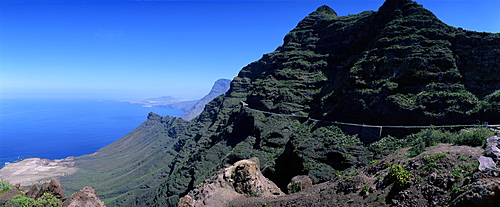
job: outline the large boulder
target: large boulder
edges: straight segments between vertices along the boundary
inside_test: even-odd
[[[301,191],[307,188],[312,187],[312,181],[310,177],[306,175],[299,175],[292,178],[290,183],[287,185],[287,189],[289,194]]]
[[[493,136],[489,138],[488,138],[486,143],[484,155],[488,157],[491,157],[495,159],[495,161],[498,161],[498,158],[500,158],[500,148],[499,150],[500,144],[500,136]]]
[[[491,169],[496,168],[496,164],[491,157],[480,156],[478,159],[479,163],[479,169],[480,171],[484,171],[489,168]]]
[[[63,203],[63,207],[105,207],[104,202],[99,199],[97,194],[95,190],[91,187],[86,186],[81,190],[78,191],[72,195],[71,199],[68,200]]]
[[[237,162],[228,168],[226,168],[224,177],[228,182],[232,184],[236,192],[249,196],[263,196],[265,197],[270,196],[283,195],[283,193],[273,182],[268,179],[264,177],[260,170],[260,164],[258,158],[253,158],[248,160],[242,160]]]
[[[35,185],[34,185],[30,188],[26,194],[27,197],[35,199],[35,200],[41,197],[44,193],[48,193],[54,195],[55,197],[63,202],[67,200],[67,198],[64,194],[63,188],[61,186],[60,181],[56,179],[52,179],[49,183],[45,183],[39,188]]]
[[[197,186],[186,195],[179,200],[178,205],[180,207],[209,206],[224,206],[234,199],[252,196],[267,197],[275,197],[284,194],[274,183],[262,175],[258,158],[252,158],[245,160],[241,160],[226,168],[220,171],[216,174]]]

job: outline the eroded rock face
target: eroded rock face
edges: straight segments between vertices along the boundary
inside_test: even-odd
[[[248,160],[243,160],[236,162],[232,167],[226,168],[224,177],[228,182],[232,184],[236,192],[250,196],[269,196],[282,195],[283,193],[273,182],[268,179],[264,177],[260,171],[260,164],[258,158],[253,158]]]
[[[86,186],[81,190],[77,191],[70,199],[63,203],[63,207],[105,207],[104,202],[99,199],[97,194],[93,188],[91,187]]]
[[[242,198],[246,196],[273,197],[284,194],[274,183],[262,175],[258,158],[253,158],[246,160],[241,160],[235,163],[231,166],[222,170],[196,187],[185,196],[180,199],[178,205],[180,207],[205,206],[223,206],[228,204],[232,200],[238,198]]]
[[[27,197],[35,199],[35,200],[41,197],[44,193],[48,193],[54,195],[55,197],[63,202],[67,200],[66,196],[64,194],[63,188],[62,188],[59,180],[53,179],[48,183],[44,183],[41,187],[40,189],[35,185],[32,186],[26,194]]]

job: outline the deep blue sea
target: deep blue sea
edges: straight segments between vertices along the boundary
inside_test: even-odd
[[[37,157],[51,159],[60,159],[70,156],[78,156],[92,153],[120,138],[137,127],[146,120],[148,112],[153,112],[163,116],[179,116],[183,112],[179,110],[160,108],[149,108],[120,102],[85,99],[0,99],[0,168],[4,166],[4,163],[13,162],[26,158]]]

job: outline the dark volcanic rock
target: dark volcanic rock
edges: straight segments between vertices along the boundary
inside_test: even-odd
[[[500,206],[500,178],[481,173],[477,173],[475,176],[475,182],[465,187],[464,192],[451,202],[450,205],[451,206],[471,207],[472,206],[476,207],[489,206]]]

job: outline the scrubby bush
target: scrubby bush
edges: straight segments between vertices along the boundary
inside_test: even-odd
[[[483,127],[482,128],[478,128],[466,130],[462,130],[453,141],[453,144],[458,145],[479,146],[483,146],[485,143],[487,138],[488,138],[495,135],[495,133],[487,128]]]
[[[35,200],[31,198],[25,197],[21,195],[17,195],[13,197],[10,202],[6,203],[6,206],[21,207],[32,207],[36,206],[35,204]]]
[[[0,178],[0,192],[8,190],[12,188],[12,186],[9,182],[4,180]]]
[[[388,173],[391,178],[394,179],[394,183],[396,187],[401,188],[405,186],[407,182],[411,180],[411,173],[408,171],[404,170],[402,166],[400,165],[392,165]]]
[[[430,128],[432,129],[424,129],[421,131],[415,134],[409,135],[407,138],[411,143],[412,148],[409,151],[408,157],[414,157],[425,151],[425,148],[436,145],[439,143],[450,143],[450,139],[452,139],[453,140],[456,135],[451,132],[443,130],[444,129],[434,129]]]
[[[35,205],[35,206],[52,207],[60,207],[62,206],[62,202],[53,195],[48,193],[44,193],[41,197],[36,200]]]
[[[14,196],[11,200],[5,203],[4,206],[15,207],[60,207],[62,206],[62,202],[53,195],[48,193],[44,193],[41,197],[37,199],[37,200],[20,195],[18,195]]]
[[[408,141],[404,139],[399,139],[394,137],[388,136],[383,138],[376,142],[372,143],[368,146],[368,150],[369,150],[374,153],[374,157],[373,158],[377,160],[382,158],[400,149],[408,146]]]

